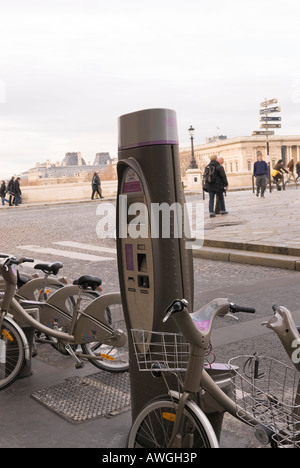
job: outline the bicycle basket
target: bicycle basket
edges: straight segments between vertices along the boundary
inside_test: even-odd
[[[300,375],[297,370],[288,366],[281,362],[271,358],[253,355],[255,356],[240,356],[230,359],[229,364],[233,370],[232,382],[234,395],[237,407],[237,414],[242,420],[245,413],[253,419],[253,425],[259,423],[267,427],[273,434],[272,439],[277,445],[283,448],[300,448]]]
[[[140,371],[151,371],[158,370],[161,372],[182,372],[186,371],[189,357],[189,345],[182,334],[155,332],[137,329],[132,329],[131,332],[134,346],[134,350],[137,360],[138,366]]]

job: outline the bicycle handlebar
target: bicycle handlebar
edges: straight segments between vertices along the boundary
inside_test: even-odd
[[[250,308],[237,305],[238,304],[230,303],[230,310],[232,313],[243,312],[248,313],[252,313],[252,314],[256,313],[256,310],[254,308]]]
[[[188,307],[188,302],[184,299],[180,300],[176,299],[178,300],[173,301],[167,309],[165,313],[165,315],[162,322],[166,322],[172,314],[178,312],[183,311],[184,307]],[[238,305],[233,303],[229,303],[229,308],[230,312],[235,313],[241,312],[254,314],[257,311],[253,308],[250,308]]]
[[[180,300],[176,299],[178,300],[173,301],[170,305],[166,310],[165,315],[163,319],[163,322],[166,322],[172,314],[176,312],[181,311],[186,307],[188,306],[188,302],[184,299]]]
[[[8,259],[6,263],[7,264],[14,265],[12,264],[19,265],[23,263],[34,263],[35,261],[34,259],[25,257],[18,258],[14,257],[9,257],[8,255],[0,254],[0,258]]]

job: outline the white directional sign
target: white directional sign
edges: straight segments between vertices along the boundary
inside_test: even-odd
[[[264,122],[271,121],[271,122],[274,121],[281,121],[281,117],[277,117],[265,116],[261,116],[259,120]]]
[[[261,109],[260,112],[261,115],[266,114],[267,114],[275,112],[280,112],[281,110],[282,109],[278,106],[274,107],[264,109]]]
[[[272,99],[270,100],[266,100],[259,105],[262,107],[266,107],[272,104],[276,104],[278,101],[278,99]]]
[[[253,131],[252,134],[252,136],[256,136],[260,135],[271,136],[275,134],[275,132],[273,131]]]
[[[271,124],[267,123],[266,124],[262,124],[261,123],[260,128],[281,128],[281,124]]]

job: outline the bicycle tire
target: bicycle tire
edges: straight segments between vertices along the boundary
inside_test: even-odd
[[[5,362],[0,364],[0,390],[4,389],[10,385],[16,380],[23,368],[25,364],[25,344],[21,335],[16,327],[12,323],[8,321],[4,318],[2,328],[1,327],[0,339],[5,338],[5,350],[3,356]]]
[[[132,425],[128,438],[127,448],[145,448],[149,449],[158,448],[167,448],[171,438],[178,404],[178,399],[167,396],[160,399],[153,400],[143,408]],[[184,409],[181,435],[183,440],[188,445],[193,445],[184,448],[217,448],[218,446],[215,436],[211,437],[209,433],[210,428],[206,427],[192,407],[187,404]],[[189,443],[186,442],[189,438]]]
[[[128,339],[126,343],[123,347],[113,347],[97,342],[86,343],[81,345],[83,353],[91,356],[103,356],[102,359],[90,359],[89,362],[99,369],[102,370],[114,373],[118,373],[127,372],[129,369],[129,362]],[[106,309],[106,317],[107,323],[115,329],[122,330],[127,336],[127,332],[122,304],[110,304]]]

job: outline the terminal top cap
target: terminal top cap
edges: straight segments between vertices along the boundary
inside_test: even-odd
[[[147,109],[124,115],[119,118],[119,137],[118,146],[119,150],[122,150],[144,146],[157,145],[163,145],[167,144],[178,145],[177,119],[175,111],[167,109]]]

